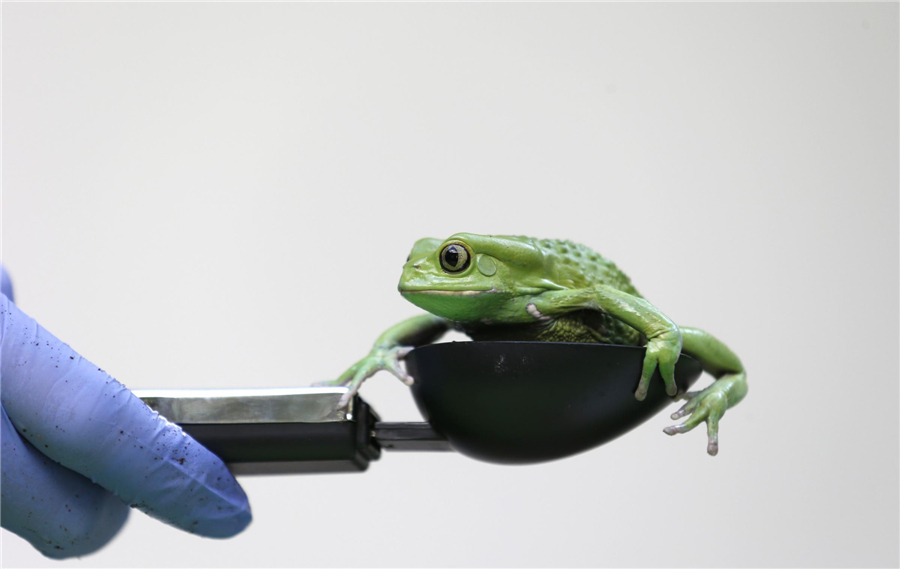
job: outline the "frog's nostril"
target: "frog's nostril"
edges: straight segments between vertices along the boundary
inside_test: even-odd
[[[417,270],[420,269],[420,264],[415,264],[414,263],[413,268]]]

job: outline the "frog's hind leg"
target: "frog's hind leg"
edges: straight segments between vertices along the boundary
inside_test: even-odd
[[[668,427],[663,431],[670,435],[687,432],[703,422],[707,422],[708,438],[708,453],[715,456],[718,452],[718,423],[725,411],[738,403],[745,397],[747,392],[746,373],[739,359],[727,346],[710,334],[695,328],[680,327],[683,343],[682,352],[698,360],[705,371],[716,377],[716,381],[710,386],[702,391],[685,393],[681,397],[688,399],[687,403],[670,417],[675,421],[686,415],[692,415],[680,425]]]
[[[739,359],[727,346],[710,334],[700,329],[687,327],[678,327],[682,335],[682,352],[696,359],[702,366],[704,370],[719,379],[729,374],[738,374],[744,372],[743,366]]]

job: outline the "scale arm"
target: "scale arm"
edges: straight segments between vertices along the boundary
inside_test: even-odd
[[[446,439],[424,422],[400,423],[380,422],[377,413],[358,395],[347,408],[339,409],[336,404],[349,388],[337,386],[278,389],[209,389],[135,390],[136,394],[150,407],[181,427],[199,442],[221,458],[235,474],[315,473],[366,471],[370,462],[379,458],[382,449],[404,451],[451,451]]]

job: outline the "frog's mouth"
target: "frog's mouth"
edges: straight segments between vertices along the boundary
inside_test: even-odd
[[[403,295],[418,294],[438,295],[447,296],[476,296],[488,293],[493,292],[493,289],[479,290],[457,290],[435,289],[412,289],[404,288],[399,290]]]

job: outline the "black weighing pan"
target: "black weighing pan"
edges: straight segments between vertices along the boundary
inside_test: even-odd
[[[426,423],[384,423],[365,401],[357,396],[346,411],[335,408],[346,387],[309,387],[292,389],[154,390],[136,392],[147,404],[184,429],[228,463],[235,473],[341,472],[366,470],[370,461],[380,458],[381,449],[414,451],[455,450],[470,457],[494,463],[523,464],[553,460],[585,451],[618,437],[658,413],[671,402],[657,371],[644,402],[634,399],[645,353],[644,347],[572,343],[526,342],[454,342],[417,347],[406,358],[407,369],[416,380],[411,392]],[[676,366],[676,382],[680,392],[688,389],[703,372],[698,362],[682,354]]]
[[[417,380],[411,389],[420,412],[433,428],[445,436],[455,450],[470,457],[490,462],[523,464],[558,459],[596,447],[621,435],[647,420],[672,402],[657,369],[645,400],[639,401],[634,397],[642,371],[645,347],[579,343],[519,342],[456,342],[424,346],[413,351],[407,358],[407,370]],[[700,363],[683,354],[676,365],[675,378],[680,392],[686,391],[702,373]]]

